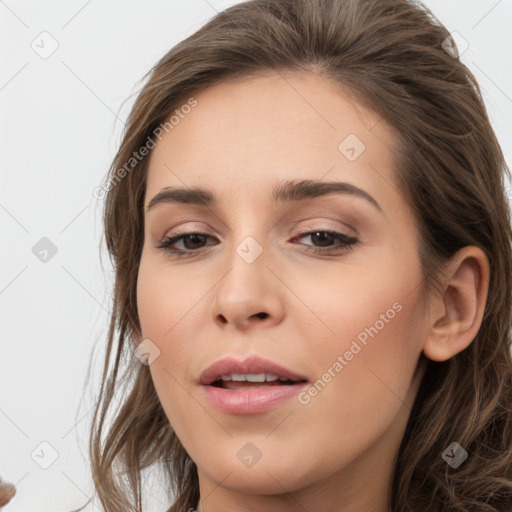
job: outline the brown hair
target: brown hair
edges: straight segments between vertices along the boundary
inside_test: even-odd
[[[264,71],[312,72],[345,87],[364,105],[374,110],[395,130],[398,138],[397,173],[403,193],[416,213],[425,290],[436,284],[444,262],[465,246],[474,245],[483,249],[490,262],[489,293],[481,328],[468,348],[442,363],[430,360],[414,404],[395,464],[392,489],[392,512],[512,511],[512,385],[511,328],[512,293],[511,220],[504,184],[505,174],[511,177],[487,114],[477,81],[461,60],[443,48],[450,33],[422,3],[404,0],[252,0],[234,6],[216,15],[198,31],[174,47],[153,68],[130,113],[123,138],[107,177],[111,182],[104,201],[105,240],[115,269],[115,287],[107,350],[100,391],[92,423],[89,447],[95,488],[106,512],[142,510],[141,469],[161,464],[176,499],[168,511],[185,512],[197,506],[199,497],[197,469],[172,429],[157,396],[148,367],[131,357],[140,328],[136,304],[136,284],[144,236],[143,204],[149,158],[141,159],[120,180],[118,172],[181,104],[200,90],[226,80],[248,77]],[[442,452],[455,440],[469,453],[467,460],[455,470],[442,459]],[[118,389],[125,393],[117,410],[111,411]],[[109,411],[113,419],[103,437]],[[114,367],[109,368],[116,338]]]

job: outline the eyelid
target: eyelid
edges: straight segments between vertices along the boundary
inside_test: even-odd
[[[304,233],[312,230],[331,231],[342,231],[347,237],[359,237],[360,233],[353,226],[358,220],[352,211],[343,213],[338,210],[323,207],[320,212],[316,211],[315,215],[311,215],[307,217],[302,216],[288,221],[284,225],[286,228],[287,236],[291,236],[295,233]],[[216,237],[215,230],[210,227],[207,222],[194,220],[187,220],[182,218],[182,221],[172,228],[165,231],[161,237],[155,230],[155,237],[162,238],[162,236],[173,236],[180,233],[188,233],[192,231],[196,231]],[[281,230],[276,223],[270,229],[269,234],[274,239],[276,230]],[[294,227],[299,224],[304,224],[298,230]],[[225,226],[223,222],[220,230],[224,230]],[[228,227],[227,231],[231,231]]]
[[[313,231],[333,231],[340,232],[347,237],[356,237],[358,236],[357,232],[353,229],[349,227],[333,226],[314,224],[310,226],[305,226],[300,228],[295,232],[298,234],[302,234],[309,233]]]
[[[351,227],[344,225],[343,227],[339,226],[331,226],[324,224],[320,225],[313,223],[313,225],[307,225],[295,230],[291,228],[287,236],[297,236],[303,234],[308,234],[314,231],[320,231],[325,232],[334,231],[339,232],[347,237],[352,238],[359,236],[357,232]],[[198,233],[212,237],[217,238],[217,236],[211,233],[211,230],[200,227],[190,226],[187,223],[185,228],[181,224],[180,227],[174,228],[164,234],[161,238],[168,238],[175,237],[179,235],[188,235],[194,233]],[[296,224],[297,222],[292,223]]]

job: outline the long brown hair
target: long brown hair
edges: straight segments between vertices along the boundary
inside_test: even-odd
[[[437,282],[443,263],[466,245],[482,247],[490,262],[489,293],[481,328],[470,346],[443,363],[430,360],[413,407],[395,464],[392,489],[392,512],[512,511],[512,384],[511,329],[512,291],[511,218],[505,190],[505,179],[510,173],[488,117],[479,87],[471,72],[452,51],[446,51],[449,32],[421,3],[405,0],[252,0],[234,6],[216,15],[198,31],[171,49],[150,71],[130,113],[123,138],[107,177],[104,210],[105,241],[115,269],[114,298],[101,386],[92,423],[89,445],[95,490],[106,512],[142,511],[141,469],[162,466],[176,499],[169,512],[185,512],[198,506],[199,492],[197,469],[174,433],[158,399],[148,368],[131,356],[140,330],[136,304],[136,284],[144,236],[143,205],[149,156],[132,162],[132,154],[148,144],[177,109],[202,89],[227,80],[247,77],[265,71],[313,72],[348,89],[360,103],[371,108],[396,130],[398,140],[397,173],[401,189],[416,213],[425,291]],[[468,451],[468,459],[455,470],[443,460],[442,452],[454,441]],[[119,407],[113,411],[114,401],[123,392]]]

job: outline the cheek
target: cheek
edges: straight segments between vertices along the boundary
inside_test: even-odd
[[[159,398],[170,421],[173,425],[180,420],[179,411],[186,410],[191,398],[184,389],[183,384],[190,381],[192,377],[189,371],[191,361],[198,349],[193,345],[199,343],[193,326],[201,325],[196,317],[201,309],[200,302],[212,285],[202,280],[202,285],[198,286],[198,279],[194,283],[182,269],[166,266],[159,262],[143,256],[139,270],[137,285],[137,306],[143,338],[149,338],[159,349],[159,356],[150,366],[151,375]]]
[[[152,339],[157,344],[162,344],[169,339],[187,323],[201,296],[206,293],[208,282],[191,281],[190,275],[183,271],[181,267],[172,267],[149,256],[145,258],[143,256],[139,270],[137,285],[137,307],[143,336]]]
[[[309,273],[300,279],[294,279],[294,291],[298,297],[303,297],[307,310],[299,305],[302,312],[297,321],[307,318],[310,328],[308,334],[314,337],[316,343],[320,343],[327,352],[342,353],[350,348],[352,341],[357,340],[361,347],[373,346],[377,352],[380,347],[385,348],[384,339],[398,348],[406,339],[403,329],[409,325],[413,317],[421,317],[422,305],[419,299],[421,276],[419,263],[414,255],[409,256],[403,265],[403,259],[397,260],[389,250],[377,257],[367,261],[339,266],[313,273]]]
[[[363,265],[351,265],[329,275],[319,275],[320,279],[303,281],[302,288],[296,288],[297,293],[307,298],[313,314],[306,313],[311,320],[307,326],[303,325],[304,340],[314,346],[314,358],[310,358],[315,368],[317,384],[309,389],[311,396],[304,396],[304,402],[330,403],[332,412],[343,422],[351,421],[344,416],[349,411],[359,411],[361,420],[363,414],[391,416],[396,413],[406,399],[421,352],[425,333],[423,329],[424,305],[420,295],[421,271],[417,255],[411,254],[398,259],[390,251],[388,258],[384,253],[377,263],[367,262]]]

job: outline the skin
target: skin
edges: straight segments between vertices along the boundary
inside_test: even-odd
[[[457,253],[447,268],[441,292],[425,303],[418,250],[418,231],[412,211],[399,189],[394,170],[394,135],[390,127],[332,83],[315,75],[265,73],[253,78],[222,83],[194,94],[199,104],[158,142],[150,157],[145,207],[164,186],[207,187],[221,197],[218,208],[181,204],[160,204],[145,213],[145,237],[138,278],[137,303],[141,325],[140,340],[148,338],[160,349],[160,356],[149,366],[155,387],[168,419],[198,469],[201,499],[198,509],[210,512],[267,511],[382,512],[389,509],[392,468],[424,370],[427,357],[441,362],[469,346],[480,326],[487,293],[489,265],[482,250],[470,246]],[[293,397],[263,414],[241,416],[224,414],[210,405],[197,381],[204,368],[228,354],[242,360],[253,353],[276,361],[316,382],[369,326],[373,326],[395,303],[402,307],[335,376],[307,405]],[[336,194],[274,205],[269,194],[276,182],[300,179],[348,182],[366,191],[379,203],[382,212],[365,199],[347,194]],[[307,249],[340,243],[336,237],[323,244],[310,235],[297,233],[302,227],[314,232],[332,230],[357,237],[358,241],[351,249],[316,255]],[[210,236],[202,241],[180,240],[173,246],[191,253],[181,259],[155,247],[166,237],[172,236],[178,227]],[[367,148],[355,161],[349,161],[337,146],[350,134],[356,134]],[[236,247],[250,235],[264,250],[250,265],[236,253]],[[249,441],[263,454],[251,469],[242,464],[236,454]]]
[[[16,490],[14,486],[13,485],[9,483],[1,482],[0,485],[0,506],[3,506],[8,504],[14,496],[16,494]]]

